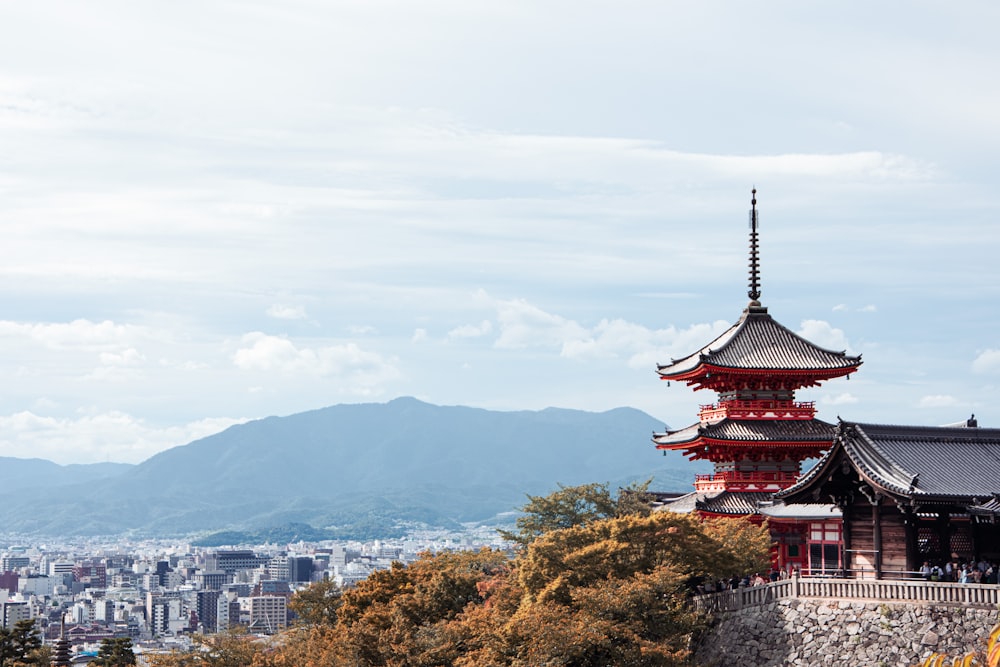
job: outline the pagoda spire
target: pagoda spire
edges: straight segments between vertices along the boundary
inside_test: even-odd
[[[70,642],[65,636],[65,614],[63,614],[60,623],[60,634],[53,647],[50,664],[53,667],[69,667],[72,663],[72,659]]]
[[[750,306],[760,306],[760,272],[759,257],[758,234],[758,218],[756,206],[756,188],[752,188],[752,195],[750,217],[750,239],[749,286],[748,295],[751,300]]]

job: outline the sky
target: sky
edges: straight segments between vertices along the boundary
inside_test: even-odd
[[[243,421],[345,403],[384,402],[400,396],[500,410],[640,408],[673,428],[687,426],[715,394],[659,381],[654,368],[702,347],[738,319],[746,304],[749,191],[756,186],[761,225],[762,302],[779,322],[822,346],[864,355],[859,373],[797,394],[817,403],[820,419],[936,425],[961,421],[975,413],[981,426],[1000,426],[1000,39],[1000,6],[992,2],[707,2],[564,0],[109,1],[40,1],[0,7],[0,455],[68,463],[135,462]]]

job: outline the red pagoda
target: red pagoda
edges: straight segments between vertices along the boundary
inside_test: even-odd
[[[801,474],[801,461],[819,457],[833,443],[834,425],[815,418],[815,403],[795,401],[795,391],[856,372],[862,358],[820,348],[775,321],[761,304],[757,208],[754,188],[750,216],[749,303],[738,321],[718,338],[690,355],[657,367],[662,380],[683,382],[697,389],[710,389],[718,394],[717,402],[701,406],[698,423],[682,429],[653,435],[657,449],[682,451],[688,458],[713,462],[714,473],[696,476],[695,491],[668,502],[663,509],[709,516],[743,516],[758,522],[769,517],[776,543],[775,566],[789,569],[809,567],[802,544],[827,544],[840,541],[839,515],[833,515],[830,508],[784,506],[773,502],[773,494],[794,484]],[[826,563],[822,557],[817,562],[822,569],[833,569],[840,564]]]

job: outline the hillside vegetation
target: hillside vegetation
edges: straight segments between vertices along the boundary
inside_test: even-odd
[[[522,545],[513,556],[497,551],[428,554],[408,566],[398,564],[345,591],[324,581],[295,596],[292,607],[300,614],[300,624],[266,646],[232,638],[214,640],[208,651],[198,654],[176,654],[155,659],[154,667],[200,664],[212,667],[227,665],[227,651],[240,652],[242,664],[258,667],[338,667],[385,666],[441,667],[569,665],[587,667],[618,665],[653,667],[688,665],[688,641],[704,621],[685,604],[694,583],[705,577],[720,577],[762,569],[768,564],[769,532],[742,520],[699,521],[690,517],[662,512],[650,513],[629,494],[612,497],[603,485],[564,488],[547,497],[531,499],[519,524]]]

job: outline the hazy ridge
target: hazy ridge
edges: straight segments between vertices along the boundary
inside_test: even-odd
[[[526,493],[545,494],[560,485],[607,481],[616,486],[652,477],[657,490],[689,490],[693,475],[706,469],[674,453],[665,457],[655,451],[648,436],[664,424],[638,409],[620,408],[600,413],[551,408],[539,411],[502,412],[458,406],[436,406],[406,397],[382,404],[345,404],[283,417],[272,417],[235,426],[212,436],[164,451],[137,465],[62,466],[35,459],[0,459],[0,519],[8,532],[45,535],[139,534],[167,536],[228,529],[254,529],[300,523],[319,528],[337,527],[341,534],[383,530],[407,521],[446,526],[460,522],[487,521],[524,503]]]

